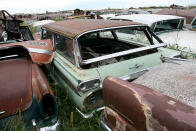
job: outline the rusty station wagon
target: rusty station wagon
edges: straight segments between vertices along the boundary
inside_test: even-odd
[[[0,18],[1,26],[0,34],[1,38],[0,43],[0,90],[0,130],[8,130],[16,125],[18,123],[15,123],[20,115],[22,119],[26,128],[39,128],[52,125],[56,123],[57,119],[57,104],[56,99],[53,92],[50,87],[46,78],[43,73],[38,64],[45,64],[50,62],[53,57],[53,48],[51,40],[33,40],[31,33],[26,26],[27,31],[28,32],[24,33],[24,28],[19,25],[23,21],[17,20],[10,16],[9,18]],[[5,16],[6,11],[2,11],[3,16]]]
[[[170,61],[170,62],[159,65],[155,67],[150,71],[141,76],[137,79],[131,82],[124,81],[118,78],[112,77],[108,77],[104,79],[103,86],[103,94],[105,105],[104,111],[101,116],[101,123],[104,128],[108,131],[137,131],[147,131],[169,130],[178,131],[191,131],[196,130],[196,87],[196,61]]]
[[[93,112],[100,110],[103,105],[102,92],[102,83],[105,77],[109,75],[115,76],[127,81],[131,81],[147,71],[154,66],[163,63],[163,58],[171,58],[180,56],[180,52],[164,48],[166,45],[155,35],[151,32],[148,26],[133,22],[105,20],[81,20],[69,20],[48,24],[43,26],[42,39],[48,38],[52,39],[55,50],[55,54],[52,63],[48,65],[48,69],[57,81],[62,84],[62,88],[66,89],[71,100],[75,105],[77,110],[83,117],[88,118],[93,116]],[[156,40],[156,44],[154,44]]]

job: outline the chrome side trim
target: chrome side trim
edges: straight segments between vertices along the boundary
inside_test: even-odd
[[[8,56],[0,57],[0,61],[2,59],[8,58],[17,57],[19,55],[10,55]]]
[[[152,49],[158,48],[161,47],[167,46],[167,44],[165,43],[161,43],[163,44],[150,45],[150,46],[138,48],[125,51],[120,52],[107,55],[98,57],[97,58],[87,59],[89,60],[84,60],[83,59],[82,64],[89,64],[91,63],[100,61],[105,60],[111,58],[117,57],[130,54],[138,52],[147,50]]]
[[[132,73],[128,75],[120,77],[120,79],[128,81],[126,80],[132,80],[137,78],[150,70],[150,68],[149,68],[147,69],[146,69]]]
[[[30,52],[34,53],[38,53],[43,54],[52,55],[52,51],[42,49],[28,48],[27,48]]]
[[[92,115],[96,112],[98,112],[104,110],[105,107],[100,107],[95,110],[92,111],[88,113],[85,113],[81,112],[76,106],[76,110],[79,114],[80,113],[81,116],[86,119],[91,118],[95,115]]]
[[[7,112],[5,111],[0,111],[0,115],[4,114],[5,113]]]

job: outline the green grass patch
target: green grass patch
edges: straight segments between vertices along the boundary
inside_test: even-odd
[[[84,119],[76,110],[72,102],[69,99],[66,90],[62,88],[60,84],[53,80],[51,76],[50,78],[50,75],[48,75],[48,79],[51,87],[52,87],[53,90],[55,95],[56,95],[58,106],[58,118],[60,122],[60,130],[67,131],[101,131],[102,129],[99,120],[99,113],[95,114],[96,115],[92,118],[88,119]]]

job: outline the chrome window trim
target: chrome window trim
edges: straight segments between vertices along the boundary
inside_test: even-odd
[[[120,26],[107,28],[103,28],[89,31],[84,32],[76,36],[76,40],[78,44],[78,39],[85,34],[99,31],[103,31],[107,30],[118,29],[124,28],[135,27],[139,26],[140,27],[148,27],[145,25],[130,25],[126,26]]]
[[[0,47],[0,50],[7,49],[15,47],[22,47],[28,50],[29,53],[37,53],[49,55],[52,55],[54,53],[52,51],[43,49],[32,48],[28,48],[21,45],[14,45],[12,46]]]
[[[152,67],[139,71],[129,74],[130,75],[121,76],[120,79],[128,81],[128,80],[132,80],[137,78],[150,70]]]
[[[86,60],[82,60],[82,64],[88,64],[104,60],[112,58],[121,56],[130,54],[138,52],[147,50],[152,49],[158,48],[160,47],[164,47],[168,45],[166,43],[162,43],[160,44],[152,45],[144,47],[133,49],[132,49],[125,51],[115,53],[107,55],[94,58]]]

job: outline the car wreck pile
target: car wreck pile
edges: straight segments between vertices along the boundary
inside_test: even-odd
[[[2,29],[0,49],[0,78],[1,87],[0,98],[0,126],[3,126],[8,120],[13,119],[20,112],[28,127],[32,128],[42,127],[53,124],[57,121],[57,103],[54,95],[39,65],[47,67],[48,71],[53,75],[56,82],[68,92],[68,96],[74,105],[77,111],[85,118],[93,117],[95,112],[102,111],[100,118],[101,123],[104,129],[109,131],[114,130],[126,131],[133,130],[196,130],[196,99],[195,95],[196,91],[196,86],[195,82],[196,78],[196,61],[182,59],[181,55],[181,51],[174,50],[166,48],[167,44],[162,41],[147,25],[130,21],[108,20],[78,19],[69,20],[51,23],[42,26],[41,40],[34,40],[28,28],[20,26],[20,21],[12,17],[1,19]]]

